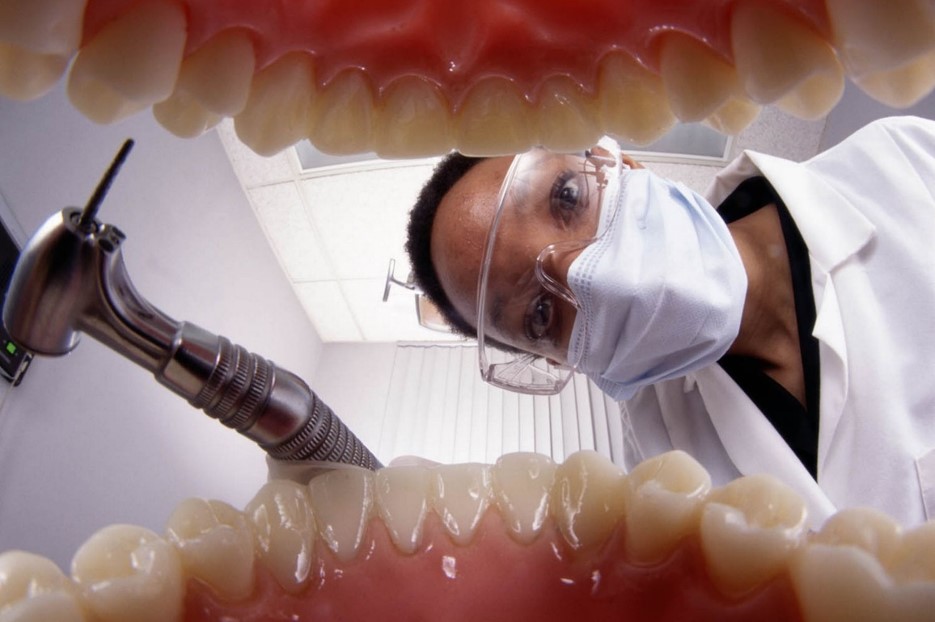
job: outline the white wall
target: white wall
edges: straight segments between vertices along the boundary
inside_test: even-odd
[[[148,111],[110,128],[91,124],[72,110],[59,90],[36,102],[23,104],[0,100],[0,191],[22,228],[30,233],[49,215],[67,205],[83,205],[126,136],[138,141],[102,208],[100,217],[119,226],[129,236],[123,250],[130,277],[144,297],[175,319],[191,321],[256,351],[308,380],[313,377],[322,346],[261,233],[215,133],[195,140],[176,139],[154,124]],[[21,386],[9,391],[0,410],[0,551],[17,548],[44,554],[66,568],[76,547],[97,529],[114,522],[129,522],[161,531],[170,511],[186,496],[209,496],[243,507],[266,478],[263,452],[252,443],[198,412],[155,382],[151,375],[86,337],[73,353],[61,359],[35,359]]]
[[[397,348],[396,343],[370,343],[328,343],[324,345],[319,365],[314,379],[313,388],[322,399],[365,443],[372,451],[377,452],[380,444],[387,397]],[[395,456],[377,455],[385,464]]]

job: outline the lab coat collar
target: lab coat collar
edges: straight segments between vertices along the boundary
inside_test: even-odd
[[[752,151],[746,151],[718,175],[708,193],[708,198],[717,206],[743,179],[760,174],[766,177],[783,200],[808,247],[812,261],[819,270],[830,273],[839,265],[858,252],[872,239],[875,228],[869,220],[819,176],[810,170],[807,162],[803,164]]]
[[[856,254],[873,239],[875,227],[865,216],[809,168],[808,163],[802,164],[747,150],[718,176],[706,195],[717,206],[743,179],[762,174],[767,178],[782,199],[793,218],[809,250],[816,301],[816,323],[812,333],[820,343],[821,374],[820,423],[818,449],[818,469],[819,479],[846,402],[849,389],[845,335],[833,279],[833,271]],[[833,506],[788,446],[753,403],[719,366],[711,366],[697,373],[698,388],[724,447],[738,470],[745,475],[767,470],[807,495],[811,517],[819,517],[833,511]]]

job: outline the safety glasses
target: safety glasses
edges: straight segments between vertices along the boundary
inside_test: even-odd
[[[621,164],[619,151],[611,145],[602,144],[584,152],[566,155],[537,148],[515,157],[501,185],[496,210],[487,238],[478,281],[477,310],[480,372],[485,381],[502,388],[523,393],[546,395],[559,393],[571,377],[579,361],[569,360],[568,341],[579,305],[567,282],[568,267],[597,234],[604,192],[610,182],[618,177]]]

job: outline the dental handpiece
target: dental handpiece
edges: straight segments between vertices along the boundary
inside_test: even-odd
[[[258,443],[272,457],[279,460],[303,460],[347,463],[374,470],[382,466],[378,460],[301,378],[225,338],[187,322],[177,322],[146,301],[133,287],[126,270],[121,249],[127,237],[117,227],[97,221],[96,213],[114,177],[133,144],[127,141],[85,208],[67,208],[49,218],[27,243],[15,268],[3,310],[3,322],[15,343],[38,355],[58,356],[71,352],[84,332],[153,373],[157,380],[197,408]]]

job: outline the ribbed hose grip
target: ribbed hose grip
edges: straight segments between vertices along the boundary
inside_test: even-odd
[[[300,378],[220,336],[219,351],[214,368],[207,381],[190,403],[227,426],[254,440],[272,457],[279,460],[298,460],[347,463],[374,470],[383,466],[376,458],[333,412]]]

